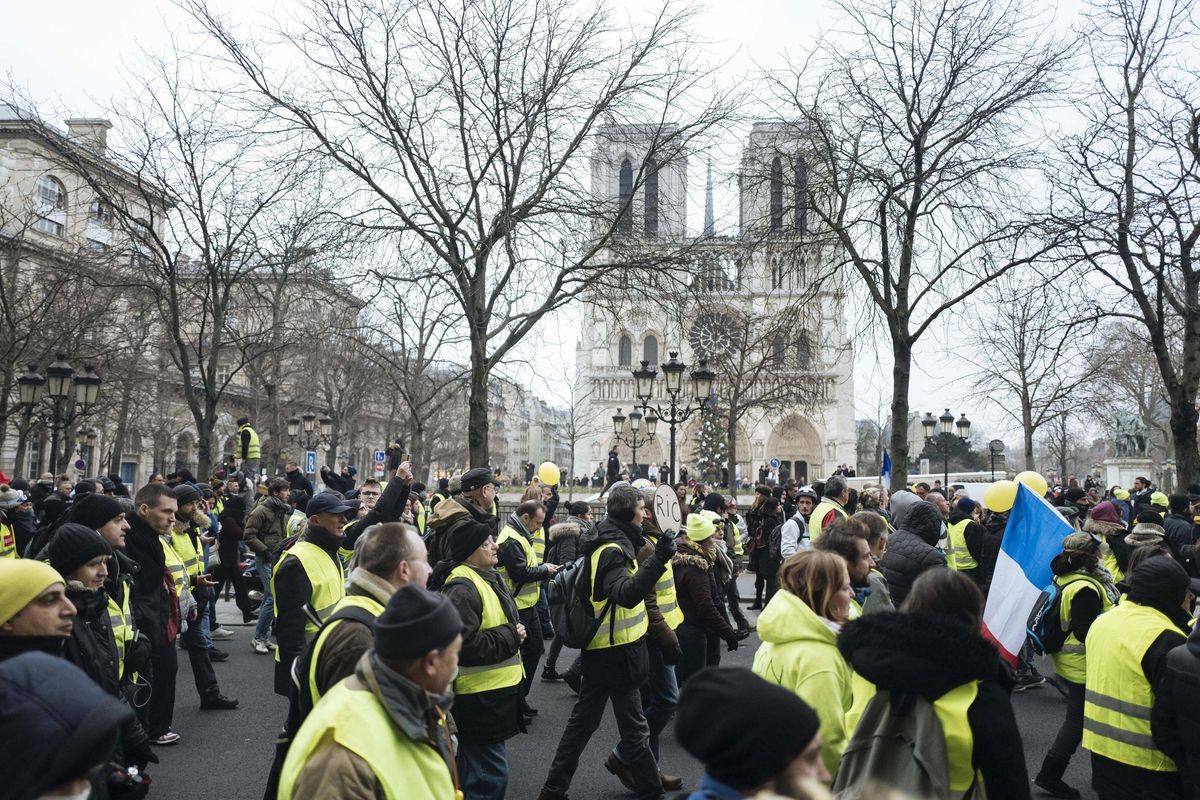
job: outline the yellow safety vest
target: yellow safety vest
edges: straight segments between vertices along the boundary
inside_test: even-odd
[[[225,503],[226,497],[223,493],[215,498],[213,509],[213,514],[219,518],[223,511]]]
[[[678,599],[673,574],[673,563],[668,559],[664,572],[654,586],[656,604],[666,623],[674,631],[684,620],[683,613],[678,604]],[[647,536],[652,541],[658,541],[655,536]]]
[[[322,628],[313,642],[311,658],[308,663],[309,669],[308,677],[311,699],[314,706],[321,697],[317,684],[317,667],[323,646],[329,632],[346,620],[337,620]],[[384,605],[380,603],[373,597],[358,595],[346,595],[336,603],[329,616],[332,616],[342,609],[348,606],[355,606],[365,609],[377,618],[384,612]]]
[[[248,424],[238,427],[239,437],[237,447],[237,453],[240,455],[242,449],[241,444],[241,434],[248,431],[250,435],[250,441],[245,458],[248,460],[259,459],[261,454],[259,437],[255,430]]]
[[[965,519],[947,526],[947,533],[949,548],[946,555],[948,568],[954,570],[965,570],[976,569],[980,564],[971,556],[965,540],[965,531],[971,520]]]
[[[177,595],[182,597],[189,588],[190,583],[184,559],[180,557],[173,545],[174,536],[169,535],[165,536],[160,535],[159,539],[164,555],[165,564],[172,576]]]
[[[593,604],[594,616],[600,619],[600,625],[593,639],[586,645],[585,649],[594,650],[618,646],[638,641],[648,633],[648,621],[644,602],[640,602],[632,608],[626,608],[612,601],[609,613],[601,616],[607,601],[598,601],[594,600],[599,557],[605,550],[613,548],[620,550],[621,546],[615,543],[607,543],[597,548],[590,557],[590,573],[589,598]],[[631,576],[636,572],[635,568],[627,562],[626,569]]]
[[[1098,594],[1102,605],[1101,613],[1107,612],[1113,606],[1103,585],[1093,577],[1079,573],[1070,573],[1065,575],[1053,577],[1055,584],[1059,586],[1061,591],[1060,610],[1060,621],[1063,630],[1067,632],[1067,637],[1060,651],[1051,655],[1056,672],[1060,677],[1078,684],[1083,684],[1086,680],[1086,646],[1070,631],[1071,613],[1071,603],[1080,590],[1089,587]]]
[[[426,519],[427,513],[424,505],[419,499],[416,506],[415,517],[416,526],[419,532],[423,535],[426,528]]]
[[[863,613],[862,607],[854,596],[851,596],[848,614],[849,620],[859,619]]]
[[[831,499],[826,499],[819,503],[813,511],[808,524],[810,541],[815,543],[821,534],[822,525],[822,521],[827,514],[831,511],[836,511],[843,519],[849,516],[841,505]]]
[[[343,567],[339,559],[333,558],[318,546],[308,541],[297,541],[291,548],[285,551],[273,569],[271,578],[274,610],[278,620],[278,594],[275,588],[275,579],[286,558],[294,558],[299,560],[311,584],[312,592],[309,603],[320,620],[326,620],[338,602],[345,596]],[[306,619],[305,630],[308,635],[316,633],[318,628],[312,621]],[[275,652],[276,662],[280,658],[278,648]]]
[[[425,798],[432,800],[455,800],[456,792],[447,763],[438,750],[427,743],[412,740],[394,725],[386,711],[368,689],[348,686],[349,680],[337,685],[314,707],[293,738],[281,772],[277,799],[293,800],[296,786],[304,767],[314,753],[332,741],[352,752],[367,763],[379,781],[388,799]],[[449,737],[444,718],[439,723],[439,736]]]
[[[1151,711],[1154,700],[1154,693],[1142,670],[1142,659],[1153,642],[1165,631],[1182,632],[1164,615],[1155,609],[1126,600],[1094,622],[1087,635],[1086,684],[1083,741],[1084,748],[1096,754],[1127,765],[1160,772],[1177,772],[1176,764],[1156,746],[1151,736]]]
[[[486,692],[518,685],[525,676],[519,650],[504,661],[491,665],[460,666],[454,682],[454,692],[460,695]],[[482,608],[480,632],[510,624],[499,598],[492,586],[487,583],[472,566],[461,564],[450,572],[446,582],[458,578],[464,578],[473,585],[480,597]]]
[[[0,523],[0,558],[17,558],[19,557],[16,551],[15,533],[12,525],[5,523]]]
[[[539,599],[541,583],[537,581],[516,585],[505,567],[498,565],[497,569],[504,578],[505,583],[513,597],[519,610],[533,607]],[[509,540],[515,540],[524,552],[528,566],[532,569],[540,565],[540,561],[531,542],[506,524],[497,541],[498,548]]]
[[[978,695],[978,681],[970,681],[948,691],[932,703],[934,711],[941,725],[946,744],[947,760],[949,767],[948,784],[951,791],[960,794],[966,792],[974,784],[982,784],[982,776],[973,768],[973,736],[968,719],[968,710]],[[853,702],[845,718],[846,731],[854,732],[867,705],[877,692],[877,687],[856,672],[852,679]]]
[[[1120,568],[1115,554],[1111,550],[1106,547],[1106,551],[1102,557],[1102,562],[1113,577],[1114,583],[1118,583],[1124,581],[1124,573]]]
[[[118,657],[118,679],[123,678],[125,663],[125,653],[127,643],[135,638],[136,633],[132,623],[133,618],[130,607],[130,599],[131,589],[126,585],[122,603],[120,605],[110,594],[107,598],[107,608],[110,625],[117,649]]]
[[[546,540],[545,524],[531,533],[532,545],[538,559],[539,564],[544,563],[545,558]]]
[[[172,531],[171,536],[171,544],[176,553],[183,562],[185,569],[185,573],[189,579],[193,579],[202,573],[203,569],[201,554],[192,542],[187,532],[180,532]]]

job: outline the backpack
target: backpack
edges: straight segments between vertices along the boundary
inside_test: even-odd
[[[1044,588],[1033,608],[1027,622],[1028,640],[1035,651],[1040,655],[1059,653],[1066,642],[1067,632],[1063,630],[1061,613],[1062,589],[1053,581]]]
[[[562,635],[565,646],[575,649],[584,649],[595,636],[605,615],[612,609],[612,599],[608,601],[597,617],[590,599],[589,556],[582,556],[561,570],[551,579],[548,593],[550,605],[563,605],[562,613],[563,625],[555,630]]]
[[[835,781],[832,788],[839,800],[857,800],[879,786],[927,800],[946,800],[950,797],[948,756],[943,730],[931,702],[921,696],[908,694],[896,695],[881,689],[868,703],[858,724],[843,752]],[[985,797],[982,786],[976,784],[963,797],[980,800]]]

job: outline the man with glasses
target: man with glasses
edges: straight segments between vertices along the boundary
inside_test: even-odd
[[[367,479],[363,484],[359,491],[357,496],[361,503],[357,517],[364,517],[375,508],[382,494],[382,485],[378,480],[372,479]]]

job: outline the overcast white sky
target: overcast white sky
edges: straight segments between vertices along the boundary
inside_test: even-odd
[[[28,89],[46,114],[97,115],[110,99],[123,95],[130,69],[140,49],[164,50],[173,31],[186,30],[191,23],[170,3],[157,0],[122,0],[113,4],[90,0],[60,0],[49,7],[34,3],[0,2],[0,54],[13,82]],[[817,33],[832,28],[838,21],[830,3],[823,0],[711,0],[704,12],[699,30],[710,41],[705,48],[713,58],[726,63],[723,78],[733,81],[754,71],[756,64],[768,67],[784,63],[785,53],[794,61],[808,52]],[[959,378],[964,367],[958,359],[941,355],[971,347],[971,333],[952,319],[923,339],[916,355],[910,400],[913,411],[938,413],[948,405],[956,414],[966,412],[983,434],[996,435],[1007,425],[996,411],[973,396]],[[538,337],[543,343],[536,357],[537,370],[516,364],[508,370],[515,377],[534,377],[548,401],[561,405],[574,360],[576,326],[568,312],[547,324]],[[884,342],[859,341],[856,345],[855,395],[858,399],[856,417],[884,419],[890,402],[890,356]],[[247,26],[293,6],[286,0],[216,0]],[[689,223],[694,228],[701,226],[704,188],[703,158],[694,158],[691,165]],[[734,192],[719,186],[716,199],[717,232],[735,233],[737,218]],[[1064,27],[1073,23],[1079,7],[1075,0],[1043,6]],[[737,143],[731,142],[726,153],[712,153],[717,173],[733,169]],[[625,0],[619,4],[635,12],[656,5],[646,0]],[[1003,437],[1016,446],[1021,437],[1008,430]]]

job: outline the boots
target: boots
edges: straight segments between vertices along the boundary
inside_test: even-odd
[[[1047,755],[1038,774],[1033,781],[1035,785],[1051,796],[1068,800],[1078,800],[1081,796],[1080,791],[1066,783],[1062,779],[1070,759]]]

